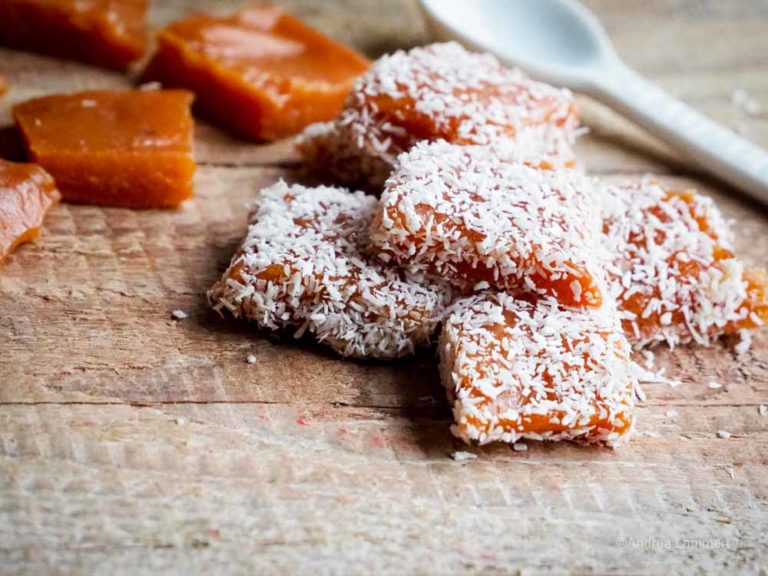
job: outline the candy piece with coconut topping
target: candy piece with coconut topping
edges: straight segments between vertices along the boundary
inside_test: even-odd
[[[607,306],[597,310],[567,310],[551,299],[525,300],[506,293],[480,295],[455,303],[445,322],[440,341],[441,375],[452,403],[455,422],[454,433],[467,442],[475,441],[483,444],[495,441],[514,443],[523,438],[541,440],[574,440],[615,445],[626,439],[633,425],[634,379],[630,358],[630,347],[619,326],[617,316]]]
[[[613,259],[609,272],[613,294],[621,311],[624,328],[631,342],[637,347],[663,341],[672,346],[693,341],[701,345],[708,345],[721,334],[734,334],[757,327],[768,319],[768,294],[765,271],[745,267],[732,251],[730,230],[712,200],[691,190],[678,191],[666,188],[650,177],[641,181],[621,186],[606,185],[601,192],[606,240]]]
[[[367,255],[370,224],[376,208],[376,199],[361,192],[351,193],[343,189],[326,187],[310,188],[279,182],[261,193],[256,203],[248,233],[221,280],[209,292],[209,299],[215,309],[256,322],[260,327],[275,330],[287,327],[297,328],[296,337],[307,331],[345,356],[391,358],[409,355],[418,347],[428,344],[449,296],[448,289],[387,266]]]
[[[543,170],[520,163],[501,162],[488,147],[422,142],[401,156],[397,169],[387,181],[372,228],[372,243],[380,258],[386,262],[394,262],[412,271],[444,278],[462,287],[526,290],[552,296],[566,306],[595,307],[601,304],[601,275],[598,257],[599,217],[591,181],[578,171]]]
[[[570,92],[533,81],[520,72],[503,66],[492,55],[471,53],[454,42],[416,48],[381,57],[356,83],[339,118],[332,122],[309,127],[298,146],[313,171],[323,173],[334,182],[378,191],[394,165],[398,155],[422,140],[433,141],[441,139],[458,144],[490,145],[505,140],[513,140],[518,147],[530,149],[532,154],[549,154],[562,158],[563,163],[573,162],[573,154],[570,148],[578,126],[578,114]]]

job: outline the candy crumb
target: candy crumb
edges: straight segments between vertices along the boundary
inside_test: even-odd
[[[717,433],[717,437],[721,439],[728,439],[732,436],[730,432],[723,430],[719,430]]]
[[[172,318],[176,320],[182,320],[187,318],[188,314],[182,310],[180,309],[175,309],[171,314]]]
[[[737,355],[740,356],[745,354],[751,349],[752,339],[751,332],[747,330],[742,330],[739,332],[740,340],[735,346],[734,349]]]
[[[761,115],[763,109],[760,103],[745,90],[740,87],[732,92],[731,99],[734,105],[736,106],[748,115],[753,116]]]
[[[655,365],[655,356],[653,352],[649,350],[642,350],[641,353],[645,361],[645,367],[649,370],[653,370]]]
[[[456,451],[451,454],[452,459],[457,462],[463,462],[471,460],[477,459],[477,455],[469,452],[463,451]]]

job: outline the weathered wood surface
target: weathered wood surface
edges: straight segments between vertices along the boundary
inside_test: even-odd
[[[750,353],[738,359],[728,348],[659,350],[657,362],[683,385],[646,385],[647,400],[639,409],[639,436],[619,451],[530,443],[527,453],[503,447],[465,448],[448,434],[449,415],[430,354],[396,364],[347,362],[309,344],[274,341],[236,323],[220,320],[205,306],[203,292],[221,271],[245,228],[244,202],[277,177],[295,178],[285,144],[261,147],[237,141],[209,126],[199,125],[197,139],[198,172],[195,198],[175,212],[142,212],[61,205],[50,214],[42,239],[17,251],[0,269],[0,574],[277,573],[457,573],[694,573],[703,571],[765,574],[768,557],[768,418],[759,414],[758,405],[768,403],[768,336],[759,334]],[[731,91],[742,87],[768,108],[768,5],[764,1],[658,0],[639,2],[591,1],[622,53],[636,67],[685,100],[764,145],[768,145],[768,116],[748,116],[731,103]],[[585,101],[585,117],[594,130],[580,145],[583,160],[594,173],[617,179],[653,170],[679,182],[704,187],[738,223],[738,247],[751,262],[768,266],[768,216],[760,206],[738,199],[722,185],[694,178],[695,171],[651,139],[600,107]],[[287,2],[301,16],[372,54],[429,40],[414,2],[322,1]],[[119,75],[21,53],[0,50],[0,71],[14,86],[0,104],[0,126],[9,122],[9,106],[34,94],[128,84]],[[200,5],[198,1],[156,1],[152,17],[157,24]],[[461,464],[448,458],[454,450],[470,450],[480,458]],[[171,321],[174,308],[189,312],[187,320]],[[240,2],[210,2],[224,12]],[[719,429],[733,433],[729,440],[715,438]],[[717,391],[706,386],[713,379],[725,385]]]

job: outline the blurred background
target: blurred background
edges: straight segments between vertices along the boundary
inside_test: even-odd
[[[628,64],[673,94],[746,137],[768,147],[768,77],[764,72],[768,62],[768,2],[764,0],[643,0],[635,1],[585,0],[584,4],[596,13],[608,31],[618,51]],[[416,0],[275,0],[274,4],[280,5],[338,40],[352,45],[373,58],[387,52],[430,42],[431,36]],[[659,171],[683,167],[676,155],[632,125],[604,108],[582,99],[584,123],[591,128],[593,137],[580,143],[590,157],[588,168],[602,171],[620,160],[632,171],[645,169]],[[100,70],[96,73],[80,73],[91,69],[75,62],[55,60],[22,52],[14,52],[13,57],[3,59],[1,72],[16,86],[0,103],[0,126],[10,124],[10,107],[14,102],[44,93],[127,85],[125,76]],[[186,14],[199,11],[226,14],[252,3],[245,0],[165,0],[151,2],[150,20],[154,29]],[[589,155],[596,146],[602,154]],[[602,141],[610,141],[611,145],[603,148]]]

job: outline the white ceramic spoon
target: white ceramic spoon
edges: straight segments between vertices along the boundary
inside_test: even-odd
[[[602,26],[593,14],[575,0],[421,0],[425,13],[441,39],[457,39],[473,48],[494,53],[505,62],[523,68],[539,79],[585,93],[615,109],[682,152],[700,167],[768,205],[768,153],[676,99],[635,72],[620,60]]]

